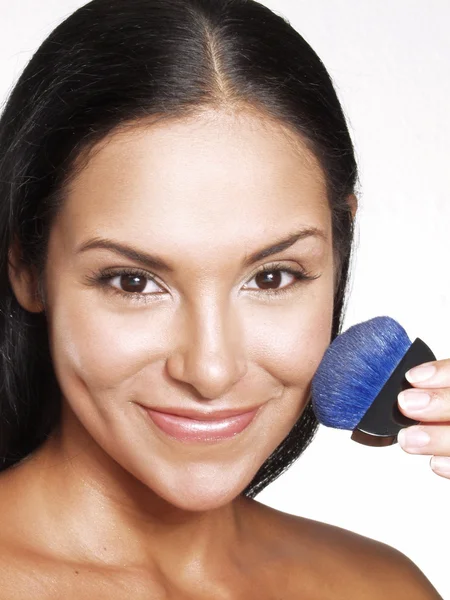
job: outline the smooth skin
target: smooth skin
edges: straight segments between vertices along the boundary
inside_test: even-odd
[[[300,140],[279,124],[250,111],[209,111],[188,120],[143,124],[119,131],[100,143],[69,188],[66,200],[52,227],[42,297],[34,271],[20,264],[20,246],[11,247],[10,279],[19,303],[28,311],[46,313],[53,361],[62,392],[61,425],[36,452],[0,475],[1,588],[8,598],[228,600],[392,598],[408,600],[436,599],[440,597],[419,569],[404,555],[389,546],[336,527],[280,512],[240,495],[264,461],[283,440],[304,410],[314,372],[330,342],[335,268],[330,214],[321,167]],[[142,407],[238,408],[262,405],[258,416],[246,430],[230,439],[212,443],[183,443],[162,433],[148,418]],[[307,228],[319,233],[304,236],[278,252],[245,266],[247,257]],[[307,271],[314,279],[297,281],[285,268]],[[166,269],[144,260],[145,253],[165,261]],[[269,274],[258,273],[262,267],[274,266]],[[348,198],[355,214],[356,198]]]

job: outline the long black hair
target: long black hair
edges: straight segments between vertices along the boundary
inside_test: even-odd
[[[23,309],[16,300],[8,276],[9,250],[13,240],[19,240],[23,262],[36,268],[41,280],[45,267],[48,236],[55,215],[63,203],[67,185],[88,160],[91,149],[108,134],[120,128],[163,119],[182,119],[212,108],[248,108],[291,129],[316,156],[325,174],[331,215],[336,274],[331,341],[340,333],[348,284],[349,265],[353,248],[353,221],[347,199],[357,184],[357,166],[347,124],[329,74],[317,54],[287,20],[254,0],[94,0],[80,8],[58,25],[33,55],[7,99],[0,121],[0,471],[19,461],[39,446],[59,423],[61,396],[50,354],[45,313],[32,313]],[[310,443],[319,427],[309,400],[302,415],[287,436],[263,464],[242,494],[252,498],[288,468]]]

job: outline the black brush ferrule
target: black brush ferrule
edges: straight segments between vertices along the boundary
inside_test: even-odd
[[[397,396],[402,391],[413,387],[404,376],[407,371],[420,364],[436,360],[436,358],[431,350],[420,338],[416,338],[382,388],[353,431],[351,439],[365,445],[374,446],[384,446],[391,445],[397,442],[397,433],[403,428],[420,422],[409,418],[400,412],[397,403]]]

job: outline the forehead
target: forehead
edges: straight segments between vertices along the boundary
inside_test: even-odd
[[[323,172],[314,156],[298,138],[279,125],[252,114],[238,115],[212,112],[180,121],[163,121],[148,125],[141,124],[110,135],[97,146],[85,166],[70,185],[61,217],[68,236],[78,241],[81,235],[104,235],[129,240],[131,235],[143,243],[148,243],[148,233],[174,242],[182,234],[184,242],[189,238],[218,242],[219,231],[233,239],[252,239],[260,233],[277,235],[294,223],[322,227],[326,232],[329,228],[330,218]]]

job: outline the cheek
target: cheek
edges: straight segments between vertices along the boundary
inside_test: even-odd
[[[81,299],[75,294],[68,294],[63,297],[55,297],[54,307],[50,314],[50,340],[53,358],[56,368],[63,373],[68,371],[76,373],[89,388],[99,390],[126,387],[147,364],[163,356],[165,344],[159,309],[146,311],[108,310],[105,306],[105,302],[93,302],[91,298]]]
[[[269,308],[265,319],[259,318],[254,328],[252,347],[259,348],[260,360],[265,370],[269,372],[278,380],[287,387],[295,387],[306,390],[330,342],[333,313],[333,297],[332,282],[324,278],[322,282],[315,282],[314,290],[306,291],[304,296],[299,295],[294,301],[275,307]]]

